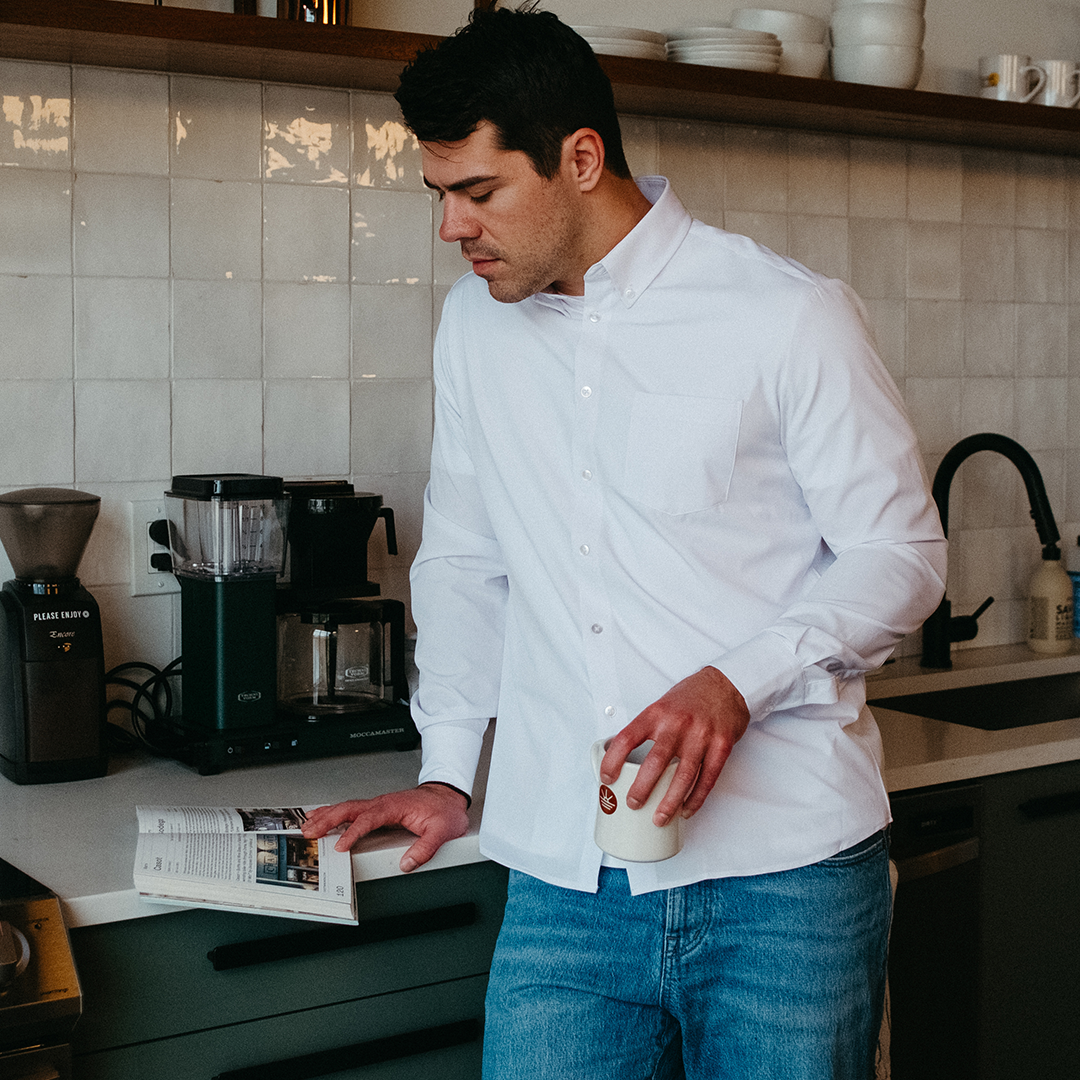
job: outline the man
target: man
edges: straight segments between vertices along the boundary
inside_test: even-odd
[[[425,181],[443,202],[442,240],[458,243],[473,269],[449,293],[435,348],[436,424],[422,545],[412,571],[420,684],[412,706],[424,743],[419,788],[312,814],[309,836],[346,823],[341,849],[382,824],[401,823],[418,835],[401,862],[407,872],[465,830],[467,801],[487,719],[498,714],[481,834],[482,852],[511,868],[508,905],[489,983],[484,1055],[488,1080],[696,1077],[863,1079],[870,1075],[881,1011],[889,897],[880,739],[865,703],[863,679],[936,605],[943,591],[945,545],[912,434],[850,290],[743,239],[691,220],[663,178],[630,179],[609,85],[587,44],[548,13],[489,11],[405,69],[397,98],[422,147]],[[611,736],[601,775],[610,783],[634,746],[654,742],[629,796],[640,806],[671,759],[679,764],[653,820],[683,817],[684,849],[664,863],[619,863],[592,842],[596,792],[589,746]]]

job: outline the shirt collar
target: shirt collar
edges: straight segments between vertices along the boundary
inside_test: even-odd
[[[585,273],[586,291],[590,280],[595,280],[603,270],[607,274],[625,305],[630,308],[675,254],[690,230],[692,219],[673,191],[668,180],[660,176],[644,176],[636,179],[637,186],[653,206],[639,223],[605,256]]]
[[[631,307],[673,256],[689,231],[692,219],[673,191],[668,180],[660,176],[643,176],[635,179],[639,189],[652,205],[640,222],[609,252],[585,273],[586,296],[590,285],[607,275],[626,307]],[[538,292],[532,299],[570,314],[579,313],[584,302],[583,298]]]

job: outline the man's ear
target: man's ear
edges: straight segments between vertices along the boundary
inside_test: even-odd
[[[605,159],[605,148],[601,137],[594,129],[582,128],[566,137],[563,144],[563,153],[564,163],[571,171],[572,177],[582,192],[590,191],[597,185],[603,172]]]

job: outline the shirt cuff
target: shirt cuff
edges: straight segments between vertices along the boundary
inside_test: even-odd
[[[787,708],[806,700],[806,679],[803,666],[786,641],[779,635],[766,631],[736,647],[710,665],[721,671],[742,695],[750,713],[751,722],[759,720],[781,708]],[[830,694],[835,701],[835,685]]]
[[[426,726],[421,730],[422,744],[422,765],[417,783],[436,782],[447,784],[471,795],[483,739],[489,720],[485,718],[467,721],[444,721]]]

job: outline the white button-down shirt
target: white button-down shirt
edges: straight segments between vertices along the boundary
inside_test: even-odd
[[[424,746],[421,778],[471,788],[486,718],[498,715],[481,835],[485,855],[555,884],[593,891],[602,857],[592,838],[598,791],[588,750],[594,740],[612,735],[681,679],[710,663],[725,673],[745,697],[753,718],[702,810],[684,825],[684,849],[667,862],[627,866],[634,892],[807,865],[859,841],[889,821],[878,734],[865,700],[863,678],[935,607],[943,591],[946,545],[903,405],[871,342],[862,306],[849,289],[742,238],[692,220],[661,177],[638,180],[654,207],[635,229],[586,274],[583,298],[541,294],[508,306],[490,298],[485,281],[467,275],[449,292],[435,348],[436,424],[422,545],[411,576],[420,681],[412,709]]]

